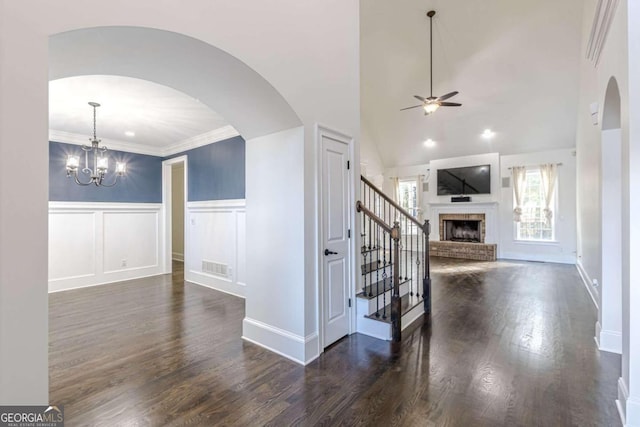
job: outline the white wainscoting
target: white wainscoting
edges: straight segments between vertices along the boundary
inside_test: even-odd
[[[105,203],[49,202],[49,291],[52,292],[162,274],[161,255],[162,241],[161,224],[162,204],[140,203]]]
[[[232,200],[187,202],[185,256],[185,280],[241,297],[245,297],[246,260],[245,199]],[[203,261],[219,265],[226,266],[226,273],[214,273],[207,271],[203,268]]]

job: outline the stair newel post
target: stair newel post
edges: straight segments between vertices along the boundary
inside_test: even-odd
[[[423,288],[423,292],[424,310],[425,314],[431,314],[431,286],[429,252],[429,246],[430,224],[428,220],[425,220],[423,226],[423,234],[425,242],[424,253],[424,265]]]
[[[401,339],[401,303],[399,281],[400,269],[397,265],[393,273],[393,290],[391,300],[391,312],[392,334],[392,340],[398,343]],[[399,222],[395,221],[392,229],[391,236],[393,240],[393,258],[397,263],[399,260],[399,247],[401,235]]]

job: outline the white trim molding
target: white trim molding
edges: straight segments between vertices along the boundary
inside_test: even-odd
[[[121,151],[146,155],[161,156],[161,149],[153,146],[119,140],[103,138],[101,140],[102,145],[105,146],[110,150]],[[88,135],[83,135],[53,129],[49,129],[49,141],[78,145],[90,145],[90,141]]]
[[[323,223],[324,201],[322,197],[323,191],[323,178],[322,174],[323,168],[323,136],[347,145],[348,159],[350,166],[348,173],[348,206],[354,206],[359,194],[360,171],[359,166],[359,156],[356,151],[354,138],[349,134],[317,122],[315,128],[316,176],[315,190],[316,194],[316,214],[315,221],[317,233],[316,244],[316,269],[315,273],[316,284],[315,288],[316,304],[317,331],[318,339],[314,358],[324,351],[325,343],[325,329],[326,323],[324,317],[325,310],[324,303],[324,264],[326,260],[323,251],[325,243],[324,238]],[[348,246],[349,254],[345,257],[350,268],[348,290],[348,297],[351,301],[355,300],[357,281],[357,276],[356,272],[359,267],[359,259],[356,255],[356,231],[357,223],[355,209],[350,209],[349,222],[348,226],[354,238],[349,239]],[[357,331],[355,303],[348,309],[349,321],[349,335]]]
[[[172,260],[176,259],[173,252],[172,231],[173,220],[172,219],[172,196],[173,192],[172,187],[172,168],[174,164],[183,163],[183,192],[185,201],[184,208],[184,224],[183,237],[184,235],[182,262],[187,258],[189,247],[186,218],[187,214],[186,202],[188,198],[188,155],[183,155],[162,161],[162,174],[163,220],[163,249],[162,258],[163,270],[164,274],[172,272]]]
[[[246,256],[245,251],[246,246],[245,223],[246,203],[244,199],[231,199],[227,200],[219,200],[187,202],[185,218],[185,265],[184,269],[185,279],[190,282],[243,298],[245,297]],[[226,274],[215,274],[210,271],[206,271],[202,262],[219,264],[225,268]]]
[[[245,317],[243,320],[243,334],[242,339],[271,351],[304,366],[310,363],[319,356],[316,350],[318,346],[318,336],[315,332],[305,337],[282,329],[251,318]]]
[[[162,219],[163,215],[161,203],[123,203],[49,202],[49,291],[54,292],[98,285],[162,274],[161,251],[163,246]],[[135,236],[136,244],[132,243],[131,236]]]
[[[587,45],[586,55],[587,59],[591,60],[596,66],[598,65],[601,53],[604,47],[618,4],[619,0],[598,0]]]
[[[603,330],[601,325],[599,321],[596,324],[596,333],[595,337],[597,345],[599,350],[618,354],[622,354],[622,336],[621,332],[608,330]]]
[[[182,140],[165,147],[161,147],[105,138],[101,140],[104,146],[111,150],[128,152],[161,157],[165,157],[217,142],[232,138],[240,135],[238,131],[229,124],[220,128]],[[89,145],[89,136],[52,129],[49,129],[49,140],[54,142],[67,143],[77,145]]]
[[[618,399],[616,400],[616,404],[622,423],[624,427],[640,427],[640,398],[629,395],[628,387],[623,377],[620,377],[618,381]]]
[[[596,309],[599,310],[598,301],[597,303],[598,297],[598,290],[594,289],[592,284],[594,283],[584,268],[580,259],[578,259],[576,263],[576,267],[586,289]]]
[[[236,129],[229,125],[180,141],[161,150],[161,156],[164,157],[183,152],[217,142],[229,139],[240,135]]]

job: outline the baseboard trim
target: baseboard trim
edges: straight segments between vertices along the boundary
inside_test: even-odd
[[[53,293],[87,288],[121,282],[162,275],[163,273],[154,268],[154,271],[148,272],[130,277],[122,277],[120,276],[106,279],[96,283],[84,283],[81,281],[74,281],[63,279],[58,279],[49,281],[49,293]],[[94,275],[86,276],[87,277],[95,277]]]
[[[210,275],[191,270],[185,270],[185,281],[232,295],[241,298],[245,298],[244,292],[246,287],[233,282],[227,279],[220,279]]]
[[[623,426],[627,426],[626,421],[626,406],[628,398],[628,390],[623,378],[621,376],[618,380],[618,399],[616,400],[616,404],[621,421]]]
[[[245,317],[243,320],[243,332],[242,339],[264,348],[303,366],[306,365],[319,357],[318,350],[318,333],[313,333],[304,337],[251,318]]]
[[[318,333],[315,332],[305,337],[305,366],[317,359],[320,355],[320,346],[319,337]]]
[[[502,260],[529,261],[538,262],[554,263],[565,264],[575,264],[576,262],[575,256],[570,255],[562,256],[556,256],[544,254],[536,255],[524,252],[510,251],[502,251],[497,259]]]
[[[582,265],[581,261],[579,259],[575,265],[589,295],[596,309],[599,310],[599,307],[597,302],[597,298],[594,294],[594,290],[592,287],[593,282]]]
[[[621,332],[614,331],[608,330],[603,330],[600,323],[596,321],[596,334],[595,339],[599,350],[618,354],[622,354],[622,336]]]

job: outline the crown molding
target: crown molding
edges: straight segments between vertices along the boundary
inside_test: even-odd
[[[166,147],[158,147],[119,140],[105,138],[101,140],[102,144],[111,150],[122,151],[140,154],[150,155],[160,157],[165,157],[203,146],[228,139],[240,135],[236,129],[229,125],[217,129],[179,141]],[[89,145],[90,141],[89,136],[51,129],[49,131],[49,140],[53,141],[78,145]]]
[[[586,57],[590,60],[597,66],[599,62],[600,56],[606,42],[607,36],[611,26],[619,1],[620,0],[598,0],[598,1],[595,11],[589,38],[587,46]]]
[[[161,150],[163,157],[169,156],[206,145],[228,139],[240,135],[238,131],[230,125],[226,125],[217,129],[189,138],[183,140],[169,146]]]
[[[106,138],[101,138],[101,144],[112,150],[157,156],[161,157],[163,150],[160,148],[147,145]],[[53,141],[78,145],[90,145],[90,138],[86,135],[79,134],[50,129],[49,132],[49,140]]]

